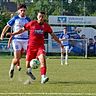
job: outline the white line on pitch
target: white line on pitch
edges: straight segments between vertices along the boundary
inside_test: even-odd
[[[86,96],[84,95],[89,96],[95,96],[96,94],[96,93],[0,93],[0,95],[68,95],[66,96],[71,95],[72,95],[79,96],[77,95],[82,96]]]

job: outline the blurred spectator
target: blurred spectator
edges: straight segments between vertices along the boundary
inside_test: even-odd
[[[96,36],[94,36],[94,40],[95,50],[95,56],[96,54]]]
[[[94,39],[93,38],[89,38],[88,49],[88,55],[93,56],[91,55],[95,55],[95,48]]]
[[[70,38],[70,40],[69,40],[69,45],[70,45],[69,54],[71,52],[71,50],[73,50],[73,48],[75,48],[76,47],[77,48],[76,51],[77,52],[77,49],[78,49],[78,53],[80,49],[79,47],[81,47],[79,46],[80,43],[76,41],[78,41],[78,39],[80,39],[80,35],[78,33],[80,30],[77,27],[74,27],[73,32],[71,32],[68,34]],[[78,46],[78,47],[77,47]],[[79,49],[78,48],[79,48]],[[74,51],[75,51],[75,50]]]
[[[74,27],[74,31],[78,33],[80,33],[82,30],[80,28],[76,27]]]
[[[81,38],[82,39],[81,42],[82,50],[83,54],[85,54],[86,44],[87,43],[86,40],[87,39],[84,33],[83,35],[82,33]]]
[[[85,34],[82,34],[81,37],[81,39],[86,39],[86,38]]]
[[[96,43],[96,36],[94,36],[94,43]]]

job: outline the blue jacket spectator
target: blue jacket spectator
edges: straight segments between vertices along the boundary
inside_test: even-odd
[[[88,55],[93,56],[91,55],[95,55],[95,46],[93,38],[89,38],[88,51]]]

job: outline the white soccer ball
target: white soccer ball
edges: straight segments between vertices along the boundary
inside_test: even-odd
[[[37,69],[39,67],[40,63],[38,59],[32,59],[30,62],[30,67],[33,69]]]

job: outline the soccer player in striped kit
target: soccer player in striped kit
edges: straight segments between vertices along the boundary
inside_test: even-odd
[[[69,47],[69,43],[68,38],[69,40],[69,35],[67,33],[67,27],[64,27],[63,33],[61,33],[61,36],[60,34],[59,39],[64,47],[61,47],[61,65],[65,64],[64,63],[64,55],[65,57],[65,63],[67,66],[68,62],[68,53]]]
[[[14,68],[17,63],[19,66],[18,65],[18,70],[20,70],[20,66],[19,62],[20,64],[21,54],[22,49],[25,50],[27,49],[28,37],[29,39],[28,35],[28,31],[24,31],[26,32],[13,36],[12,37],[12,42],[14,53],[14,58],[12,60],[9,72],[9,77],[12,78],[14,73]],[[14,30],[11,31],[15,32],[21,29],[24,25],[30,21],[30,18],[26,16],[26,10],[27,8],[25,4],[19,4],[18,9],[18,15],[14,16],[8,21],[6,26],[4,28],[1,35],[1,40],[3,40],[4,35],[10,27]]]

